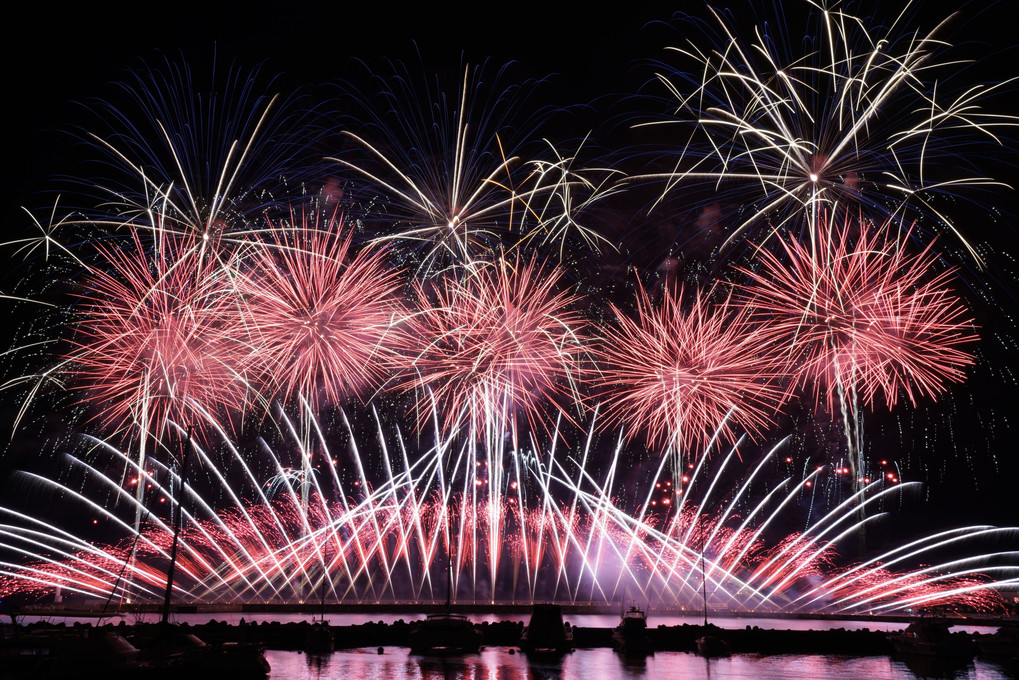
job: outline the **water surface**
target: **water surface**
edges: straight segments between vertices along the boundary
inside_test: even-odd
[[[378,654],[376,648],[339,651],[326,657],[312,657],[296,652],[269,651],[266,655],[272,667],[270,680],[551,680],[559,678],[574,680],[804,680],[912,680],[916,678],[950,678],[954,680],[1008,680],[1014,677],[1000,667],[980,660],[953,667],[928,665],[915,666],[884,656],[858,657],[830,657],[814,655],[778,655],[740,654],[725,658],[708,660],[691,653],[677,652],[659,652],[642,661],[624,660],[610,649],[582,649],[560,658],[532,660],[520,653],[510,654],[510,648],[495,647],[483,649],[479,654],[462,657],[422,657],[409,654],[407,649],[392,647]]]

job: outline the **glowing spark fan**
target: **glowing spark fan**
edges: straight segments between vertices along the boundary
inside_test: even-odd
[[[814,517],[803,530],[788,528],[803,520],[796,509],[807,482],[820,480],[823,470],[813,470],[806,478],[788,477],[774,484],[762,480],[779,446],[742,471],[726,469],[746,463],[735,448],[707,468],[702,457],[683,496],[667,508],[653,508],[654,484],[636,510],[620,498],[631,494],[629,473],[618,474],[628,453],[618,446],[605,474],[577,467],[568,452],[544,451],[545,465],[524,465],[516,481],[538,493],[497,500],[457,489],[475,470],[470,462],[447,477],[436,470],[447,449],[441,442],[436,452],[417,461],[384,458],[394,465],[370,484],[359,457],[360,482],[346,489],[337,468],[297,481],[274,453],[267,451],[279,474],[266,482],[245,466],[246,479],[228,483],[207,452],[196,446],[203,468],[213,472],[214,505],[192,482],[185,487],[186,523],[180,538],[178,594],[193,602],[304,602],[306,580],[332,601],[363,604],[397,601],[433,602],[445,599],[445,567],[452,559],[453,599],[465,595],[472,601],[616,602],[629,591],[660,607],[700,607],[705,596],[711,607],[734,611],[860,613],[895,612],[930,606],[991,612],[1002,612],[1002,595],[1016,585],[1015,552],[986,552],[988,544],[1015,545],[1019,530],[972,525],[926,535],[855,564],[845,564],[838,549],[877,518],[860,519],[857,506],[879,506],[902,491],[876,482]],[[129,595],[142,603],[160,599],[172,529],[156,512],[134,530],[125,517],[139,504],[120,483],[78,457],[65,456],[61,466],[75,481],[58,482],[29,472],[19,473],[22,479],[96,517],[123,539],[111,543],[72,533],[42,517],[0,504],[0,596],[47,598],[58,586],[70,602]],[[173,473],[155,460],[144,469],[102,441],[86,438],[94,464],[97,452],[127,462],[158,498],[172,498],[166,486]],[[294,482],[315,487],[309,504],[302,505]],[[509,559],[493,562],[486,556],[494,547],[504,547]],[[732,471],[743,477],[733,487],[727,483]],[[272,499],[263,489],[279,484]]]

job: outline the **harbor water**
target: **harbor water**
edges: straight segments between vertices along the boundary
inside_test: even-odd
[[[775,655],[739,654],[724,658],[708,659],[686,652],[658,652],[644,659],[624,659],[610,649],[580,649],[561,657],[532,658],[504,647],[485,648],[478,654],[454,657],[430,657],[411,655],[406,648],[383,648],[381,655],[376,648],[339,651],[327,656],[316,657],[297,652],[269,651],[267,657],[272,668],[270,680],[552,680],[560,678],[568,680],[910,680],[918,678],[950,678],[954,680],[1006,680],[1014,677],[1008,670],[980,659],[957,666],[917,665],[885,656],[837,657],[814,655]]]

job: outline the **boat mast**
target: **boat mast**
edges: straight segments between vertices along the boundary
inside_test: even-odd
[[[447,555],[447,580],[446,615],[450,614],[451,610],[451,594],[452,572],[452,562],[451,555]]]
[[[703,624],[706,628],[708,624],[707,603],[706,594],[706,576],[704,552],[705,550],[705,541],[703,531],[701,531],[700,562],[702,577],[702,592],[703,614]]]
[[[189,424],[186,435],[186,439],[182,447],[180,481],[178,495],[173,513],[172,523],[173,532],[164,598],[161,614],[161,628],[165,630],[167,626],[171,601],[180,532],[181,530],[183,493],[186,481],[187,468],[191,447],[192,426]]]

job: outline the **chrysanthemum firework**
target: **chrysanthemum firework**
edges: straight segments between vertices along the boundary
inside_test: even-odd
[[[670,446],[689,453],[707,442],[717,430],[724,439],[733,440],[740,431],[759,433],[768,426],[782,399],[783,391],[774,381],[781,376],[780,360],[768,350],[761,330],[749,321],[747,310],[727,299],[717,304],[710,302],[713,293],[696,291],[684,309],[683,290],[664,289],[659,304],[641,286],[638,290],[635,317],[613,306],[617,324],[607,327],[595,351],[602,370],[598,385],[607,422],[642,432],[649,444]]]
[[[784,348],[798,383],[811,385],[815,400],[832,410],[836,402],[855,402],[854,394],[871,406],[880,400],[892,408],[902,396],[914,405],[922,397],[934,398],[951,383],[965,380],[965,368],[975,360],[967,347],[977,340],[972,317],[950,287],[951,270],[934,273],[937,258],[929,247],[918,254],[911,254],[886,234],[887,226],[875,227],[861,219],[845,220],[829,229],[827,218],[821,217],[822,229],[831,234],[818,242],[815,249],[796,240],[783,241],[784,258],[761,249],[757,268],[745,272],[751,280],[742,293],[747,304],[752,305],[764,322],[766,336]]]
[[[136,232],[131,247],[100,246],[101,266],[93,267],[85,276],[67,363],[75,386],[82,390],[82,400],[95,410],[97,418],[109,429],[137,428],[138,434],[159,437],[166,429],[169,421],[200,428],[210,414],[243,407],[247,390],[244,374],[246,349],[238,338],[237,309],[222,269],[208,255],[199,238],[162,233],[147,247]]]
[[[534,429],[542,430],[549,426],[540,424],[549,404],[557,403],[562,398],[574,403],[583,351],[583,321],[571,308],[577,301],[574,294],[560,289],[563,272],[560,268],[503,260],[496,263],[478,263],[476,267],[458,274],[451,272],[435,281],[417,285],[417,295],[421,309],[408,321],[408,334],[422,344],[410,361],[412,374],[405,387],[417,393],[419,415],[431,413],[431,397],[436,400],[447,431],[467,424],[474,430],[498,419],[525,417]],[[567,405],[561,410],[568,415]]]
[[[327,217],[316,213],[291,216],[291,224],[283,223],[259,235],[259,240],[244,260],[244,271],[236,286],[243,299],[243,316],[252,338],[251,347],[268,380],[283,391],[284,398],[303,397],[316,409],[321,397],[333,404],[381,385],[393,367],[398,333],[392,329],[401,316],[397,292],[399,282],[395,271],[386,266],[383,251],[350,252],[351,236],[338,216]]]

